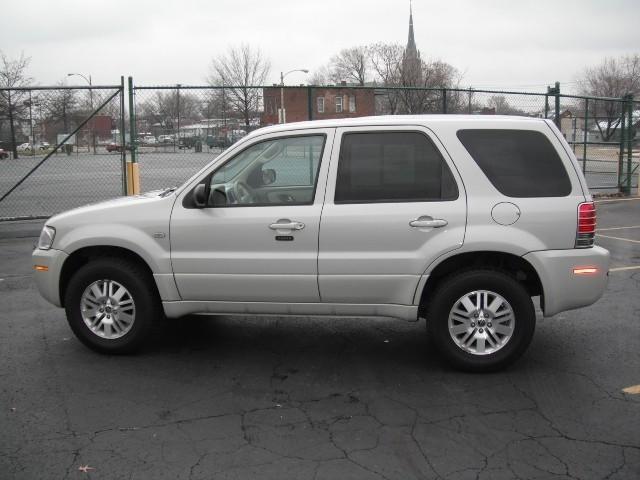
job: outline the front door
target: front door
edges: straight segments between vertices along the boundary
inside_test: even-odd
[[[445,253],[462,246],[466,224],[466,200],[464,188],[456,169],[435,136],[426,128],[414,126],[397,127],[366,127],[337,129],[321,223],[319,246],[319,286],[322,302],[412,305],[418,282],[430,263]]]
[[[283,136],[269,135],[258,137],[238,153],[217,163],[211,172],[206,173],[176,200],[171,219],[171,252],[175,281],[183,300],[235,302],[319,302],[317,279],[317,252],[319,225],[328,162],[334,129],[313,129]],[[189,195],[198,183],[205,183],[208,201],[206,208],[197,208],[189,202]]]

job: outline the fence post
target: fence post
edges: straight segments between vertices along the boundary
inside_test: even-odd
[[[588,127],[589,101],[589,98],[585,98],[585,111],[583,125],[583,174],[586,175],[587,148],[588,134],[587,135]]]
[[[307,87],[308,107],[308,120],[313,120],[313,88],[310,86]]]
[[[178,149],[180,149],[180,84],[177,84],[177,88],[176,92],[177,98],[177,131]],[[184,148],[184,149],[186,153],[186,148]],[[175,146],[175,141],[174,144]]]
[[[560,83],[556,81],[555,84],[555,122],[557,126],[560,130],[561,127],[560,108]]]
[[[126,156],[126,138],[125,99],[124,100],[125,92],[124,76],[121,76],[120,89],[120,137],[121,153],[122,183],[123,195],[125,196],[129,194],[128,184],[129,180],[128,167]]]
[[[548,118],[549,106],[548,98],[549,94],[550,87],[547,87],[547,94],[545,94],[545,105],[544,118],[546,119]]]
[[[617,170],[618,176],[617,186],[620,193],[626,193],[623,184],[623,176],[624,164],[625,152],[626,118],[626,104],[623,96],[623,100],[621,102],[621,110],[620,131],[619,149],[618,168]]]
[[[443,114],[447,114],[447,92],[446,88],[442,88],[442,112]]]
[[[626,94],[627,104],[627,132],[626,136],[627,142],[627,166],[626,193],[631,195],[631,187],[632,165],[632,156],[633,140],[632,136],[633,122],[633,94]]]
[[[140,193],[139,167],[136,152],[137,147],[136,136],[136,129],[134,93],[132,77],[128,77],[129,99],[129,112],[130,132],[131,160],[129,168],[130,179],[129,184],[130,188],[129,195],[135,195]]]

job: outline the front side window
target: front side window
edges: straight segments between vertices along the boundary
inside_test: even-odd
[[[454,178],[443,157],[428,137],[420,132],[375,132],[371,133],[350,133],[343,135],[338,168],[334,203],[370,203],[438,201],[455,200],[458,196],[458,189]]]
[[[335,109],[336,113],[342,113],[343,109],[343,100],[342,96],[336,96],[335,99]]]
[[[237,155],[212,174],[209,191],[209,205],[214,207],[263,205],[309,204],[313,202],[319,167],[326,137],[322,135],[308,135],[267,140],[253,145]]]
[[[527,130],[471,129],[457,131],[457,136],[470,155],[497,190],[505,196],[520,198],[535,197],[560,197],[569,195],[571,191],[571,183],[562,161],[557,152],[546,136],[540,132]]]
[[[318,97],[317,100],[317,112],[320,113],[324,113],[324,109],[325,105],[324,106],[325,101],[324,97]]]

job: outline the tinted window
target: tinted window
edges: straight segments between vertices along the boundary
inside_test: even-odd
[[[523,130],[498,130],[488,129],[480,130],[458,130],[457,136],[475,161],[498,191],[509,197],[559,197],[568,195],[571,191],[571,184],[564,166],[555,149],[546,136],[539,132]]]
[[[416,132],[382,132],[378,133],[352,133],[343,135],[338,168],[334,203],[401,202],[453,200],[458,197],[458,190],[452,174],[438,150],[426,135]]]

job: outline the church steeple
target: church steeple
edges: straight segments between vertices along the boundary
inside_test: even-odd
[[[410,9],[409,26],[408,43],[407,41],[406,53],[407,57],[417,58],[419,54],[418,54],[414,36],[413,22],[412,13],[412,4],[410,0]]]

